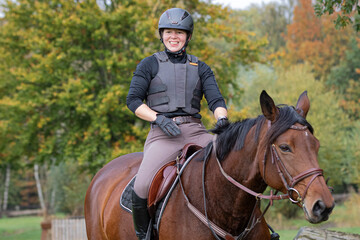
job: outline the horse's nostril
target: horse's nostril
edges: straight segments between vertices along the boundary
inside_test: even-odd
[[[319,216],[320,216],[325,209],[325,204],[321,201],[320,200],[316,202],[313,207],[313,211],[314,215]]]
[[[328,208],[323,201],[319,200],[314,204],[313,209],[313,214],[318,217],[322,219],[323,220],[327,220],[334,207],[335,206],[332,206]]]

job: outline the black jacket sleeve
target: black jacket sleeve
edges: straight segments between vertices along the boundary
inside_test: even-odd
[[[199,75],[202,82],[203,91],[205,98],[206,99],[210,110],[213,111],[218,107],[222,107],[226,109],[226,105],[223,97],[221,94],[218,86],[213,72],[209,66],[206,63],[199,61]]]
[[[151,79],[155,77],[158,71],[158,63],[155,56],[151,56],[147,57],[140,62],[137,66],[132,78],[129,90],[127,97],[127,105],[129,109],[133,112],[141,105],[143,104],[146,97],[148,88],[150,84]]]

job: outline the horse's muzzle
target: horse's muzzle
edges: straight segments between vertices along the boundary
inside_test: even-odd
[[[328,220],[329,216],[332,212],[333,209],[335,205],[333,203],[332,206],[328,207],[325,204],[322,200],[317,200],[319,201],[316,201],[312,208],[312,213],[310,217],[308,214],[309,220],[312,223],[320,223],[320,222]]]

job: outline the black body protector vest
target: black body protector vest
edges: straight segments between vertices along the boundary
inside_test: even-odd
[[[154,54],[159,64],[159,70],[156,76],[151,80],[147,96],[146,102],[149,107],[154,110],[161,113],[169,112],[173,112],[181,109],[185,112],[192,115],[198,113],[200,110],[200,103],[203,95],[201,83],[198,71],[198,58],[192,55],[187,55],[187,60],[185,64],[175,64],[171,62],[165,52],[159,52]]]

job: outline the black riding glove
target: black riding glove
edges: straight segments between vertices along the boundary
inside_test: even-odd
[[[165,115],[158,114],[156,119],[153,123],[159,126],[162,131],[169,136],[176,136],[180,134],[181,132],[180,128],[179,128],[173,120],[164,116]]]
[[[220,117],[220,119],[219,117],[215,126],[215,128],[221,128],[226,126],[229,125],[229,122],[227,117]]]

